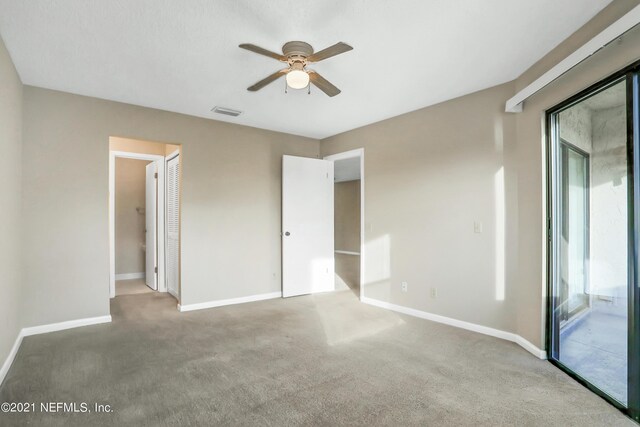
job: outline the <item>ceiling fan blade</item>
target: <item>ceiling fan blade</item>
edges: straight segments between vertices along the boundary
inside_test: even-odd
[[[290,70],[287,68],[276,72],[256,83],[248,88],[246,89],[249,91],[257,91],[276,80],[287,73]]]
[[[342,91],[335,86],[320,75],[314,71],[309,71],[309,75],[311,83],[312,83],[330,97],[338,95]]]
[[[253,52],[273,58],[280,61],[286,62],[287,58],[284,56],[252,44],[240,44],[239,47]]]
[[[339,42],[334,45],[313,54],[307,58],[307,62],[318,62],[325,59],[347,52],[353,49],[350,45],[342,42]]]

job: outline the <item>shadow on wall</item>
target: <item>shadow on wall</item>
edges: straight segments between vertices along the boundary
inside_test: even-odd
[[[347,254],[336,253],[335,258],[336,272],[335,276],[336,290],[351,290],[358,298],[360,295],[360,256]]]

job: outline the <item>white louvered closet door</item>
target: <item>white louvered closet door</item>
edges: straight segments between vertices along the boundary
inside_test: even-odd
[[[179,194],[180,164],[179,155],[167,161],[167,244],[166,261],[167,287],[169,292],[178,298],[179,278],[179,244],[180,222],[179,217],[180,213]]]

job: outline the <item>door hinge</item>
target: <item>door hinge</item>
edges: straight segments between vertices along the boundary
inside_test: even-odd
[[[154,178],[156,178],[157,180],[158,176],[158,173],[156,173],[158,172],[154,173]]]
[[[154,269],[154,272],[157,273],[158,273],[158,269],[157,265]]]

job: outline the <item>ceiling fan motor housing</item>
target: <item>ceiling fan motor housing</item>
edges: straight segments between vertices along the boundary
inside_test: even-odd
[[[284,44],[282,48],[283,54],[290,59],[294,59],[291,57],[298,57],[305,58],[313,54],[313,49],[311,45],[305,42],[299,41],[291,41]]]

